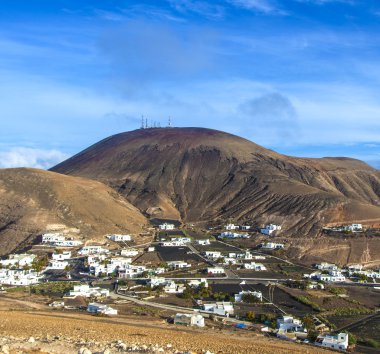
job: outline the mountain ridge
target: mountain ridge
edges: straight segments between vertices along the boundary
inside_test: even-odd
[[[283,155],[260,146],[246,139],[220,131],[203,128],[159,128],[141,129],[117,134],[102,140],[51,169],[56,172],[98,180],[110,186],[146,214],[155,209],[161,217],[176,218],[186,222],[206,221],[230,218],[242,221],[255,219],[260,223],[275,221],[285,223],[290,233],[304,232],[315,235],[323,224],[348,220],[366,219],[380,219],[380,171],[359,160],[344,157],[302,158]]]

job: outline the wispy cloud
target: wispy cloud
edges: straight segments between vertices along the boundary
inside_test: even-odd
[[[359,1],[357,0],[292,0],[294,1],[302,3],[308,3],[317,5],[321,5],[338,3],[350,5],[354,5]]]
[[[282,7],[274,0],[227,0],[227,2],[236,7],[251,11],[252,11],[268,15],[279,15],[283,16],[288,14],[286,10]]]
[[[52,150],[38,149],[22,147],[17,147],[11,149],[7,151],[0,151],[0,168],[30,167],[33,168],[47,169],[68,158],[69,155],[57,150]]]
[[[177,11],[181,13],[192,13],[197,14],[213,19],[220,19],[224,17],[225,11],[225,7],[221,5],[215,1],[191,0],[168,0],[169,4]]]

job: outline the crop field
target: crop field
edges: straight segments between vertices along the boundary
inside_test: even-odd
[[[251,270],[241,269],[235,271],[240,277],[245,278],[253,278],[272,279],[284,279],[284,275],[278,272],[274,271],[270,269],[266,271],[257,271]]]
[[[354,333],[357,336],[361,338],[366,338],[373,339],[379,342],[380,342],[380,315],[376,316],[378,317],[373,318],[367,322],[361,324],[356,327],[350,329],[350,332]]]
[[[172,237],[185,237],[185,235],[183,231],[181,230],[162,230],[164,231],[160,231],[158,235],[160,239],[164,239]]]
[[[200,262],[204,263],[204,260],[197,255],[192,252],[191,252],[189,248],[184,246],[182,247],[167,247],[157,246],[156,249],[161,259],[166,262],[171,261],[194,261],[200,263]]]
[[[199,240],[208,239],[212,238],[213,236],[206,233],[205,233],[198,231],[190,230],[186,230],[186,232],[189,236],[195,240]]]
[[[227,253],[228,252],[239,252],[239,250],[235,247],[216,241],[211,241],[211,243],[210,245],[202,246],[196,245],[196,249],[201,252],[208,251],[218,251]]]

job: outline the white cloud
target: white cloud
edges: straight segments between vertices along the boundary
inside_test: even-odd
[[[16,147],[6,151],[0,152],[0,168],[30,167],[34,168],[47,169],[68,158],[69,156],[61,151],[55,150],[50,150],[30,148],[20,147]]]
[[[207,17],[211,19],[218,19],[223,18],[225,10],[224,7],[214,3],[215,2],[210,2],[199,0],[168,0],[172,8],[182,13],[191,12]]]
[[[340,3],[345,4],[352,5],[356,4],[357,1],[355,0],[295,0],[295,1],[303,3],[307,3],[319,5],[322,5],[336,3]]]
[[[276,3],[272,0],[227,0],[228,2],[229,3],[237,7],[252,11],[253,11],[266,14],[285,15],[288,13],[279,7],[277,3]]]

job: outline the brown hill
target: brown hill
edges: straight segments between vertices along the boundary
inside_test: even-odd
[[[99,182],[82,178],[66,176],[51,172],[34,169],[2,169],[0,173],[0,255],[5,254],[31,241],[39,234],[47,230],[62,226],[78,235],[78,238],[84,237],[88,239],[94,238],[104,240],[103,236],[107,233],[120,232],[138,233],[146,222],[145,217],[134,207],[110,188]]]
[[[345,158],[332,158],[312,159],[288,157],[266,149],[242,138],[218,131],[199,128],[158,128],[154,129],[142,129],[115,135],[103,140],[53,168],[56,172],[99,180],[112,187],[143,212],[192,222],[231,218],[239,220],[254,220],[259,223],[272,222],[282,223],[286,232],[294,235],[317,234],[322,226],[328,223],[367,220],[380,221],[380,172],[361,161]]]

